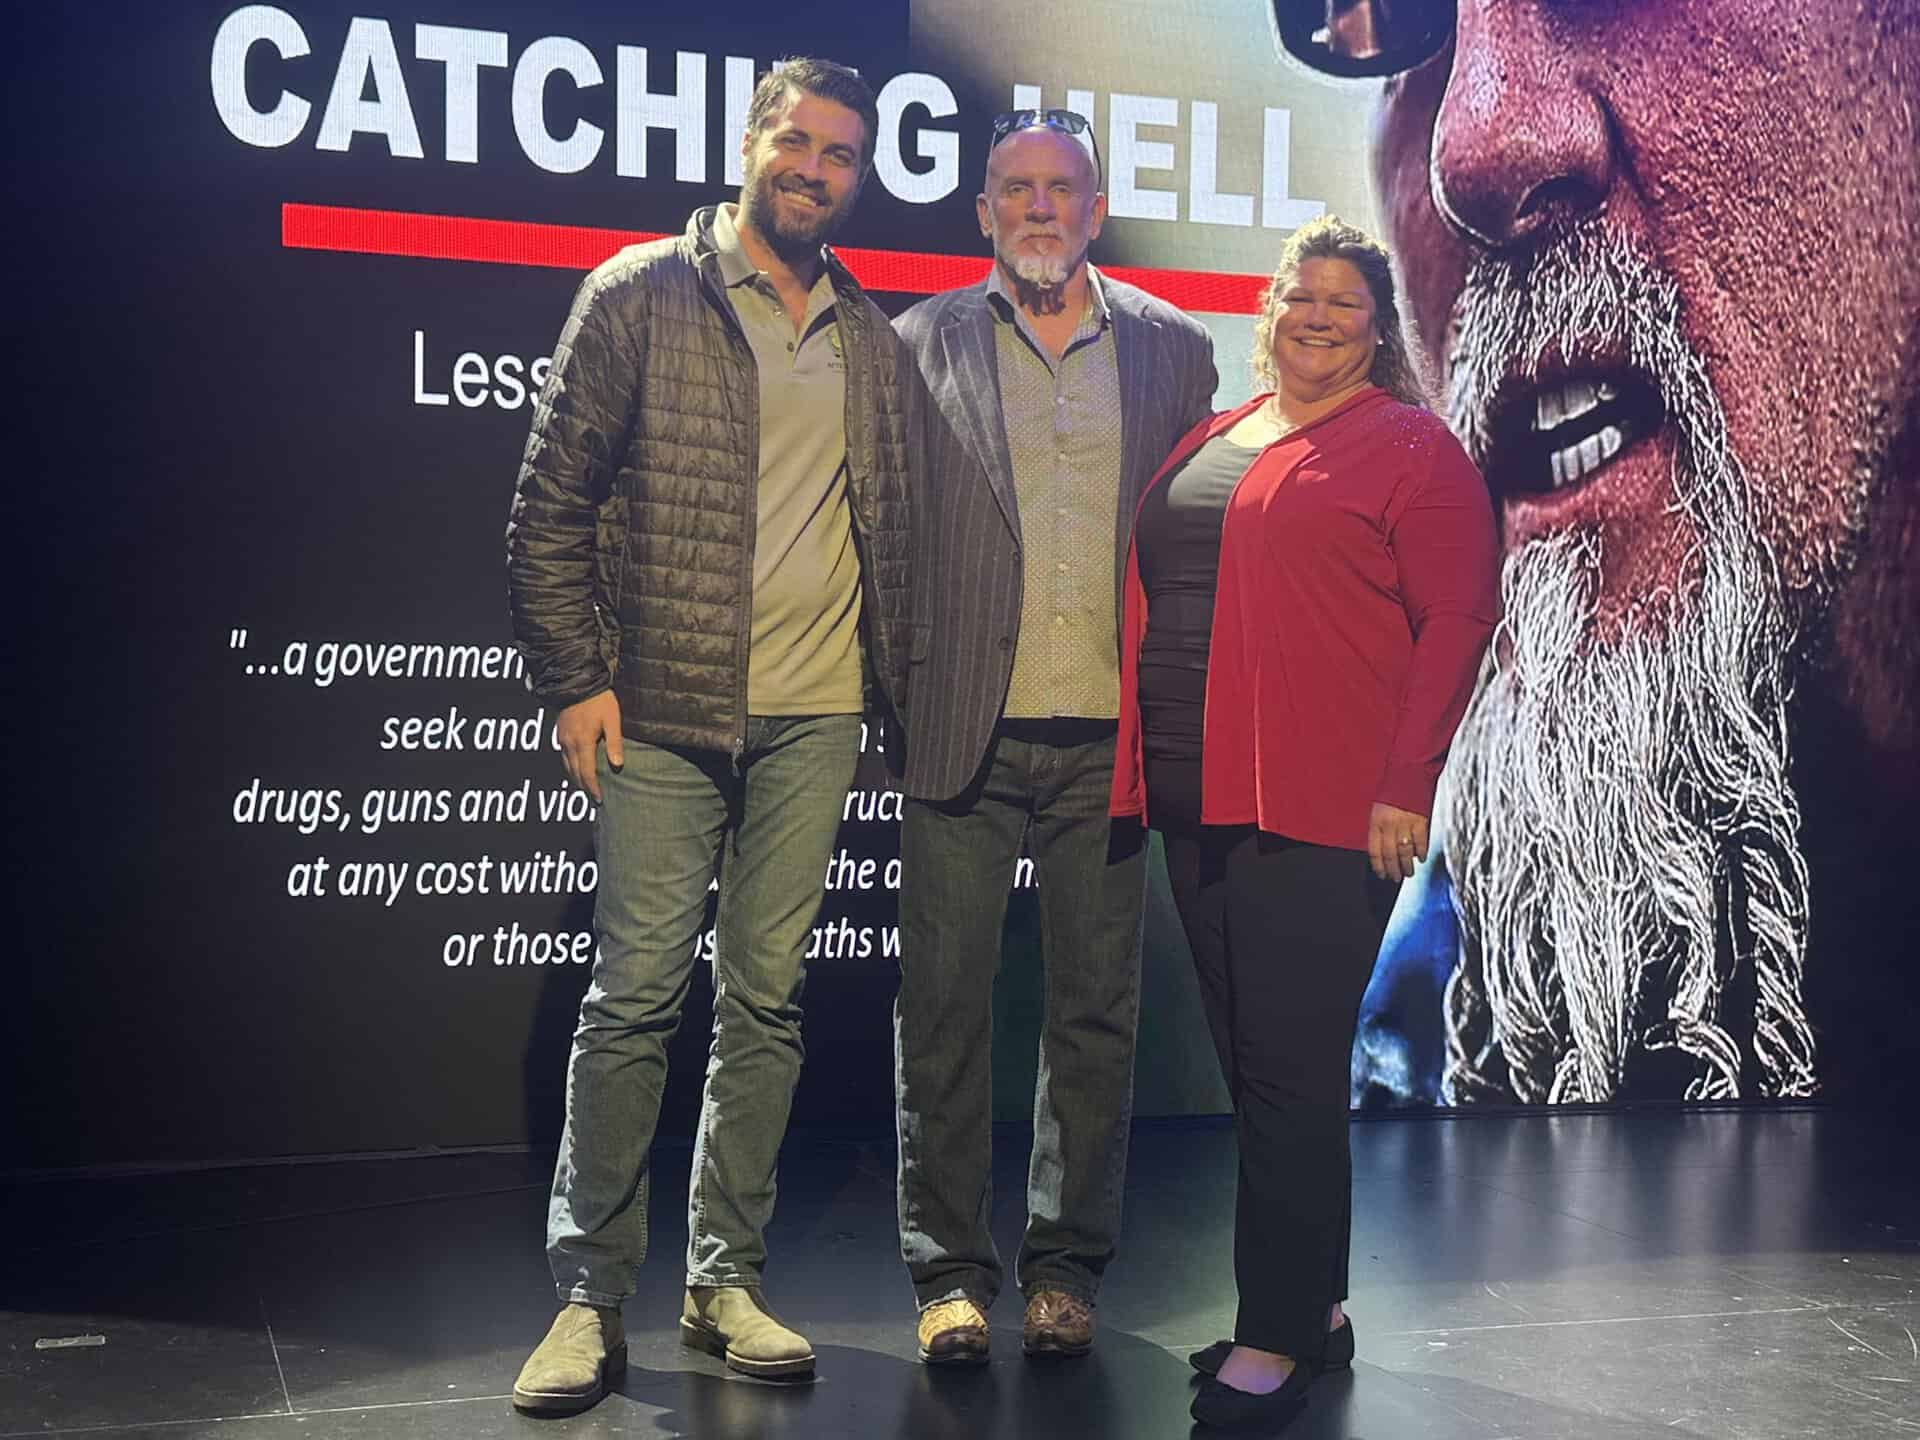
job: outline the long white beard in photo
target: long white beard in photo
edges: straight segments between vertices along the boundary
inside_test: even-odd
[[[1502,576],[1504,621],[1452,750],[1444,823],[1462,953],[1447,992],[1447,1100],[1600,1101],[1616,1096],[1637,1053],[1677,1050],[1694,1061],[1684,1099],[1809,1095],[1816,1088],[1813,1039],[1802,997],[1810,889],[1788,764],[1786,669],[1794,637],[1771,552],[1750,521],[1746,476],[1728,444],[1724,413],[1702,363],[1683,340],[1672,282],[1594,228],[1574,232],[1522,263],[1481,262],[1464,286],[1450,377],[1449,418],[1479,461],[1489,449],[1488,403],[1510,357],[1618,346],[1657,384],[1676,435],[1675,492],[1699,539],[1662,617],[1605,642],[1593,633],[1601,578],[1601,537],[1586,529],[1534,539],[1507,559]]]

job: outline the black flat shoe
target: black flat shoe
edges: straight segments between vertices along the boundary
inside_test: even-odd
[[[1323,1357],[1317,1369],[1317,1373],[1350,1368],[1355,1357],[1355,1338],[1350,1316],[1343,1316],[1343,1322],[1339,1327],[1329,1332]],[[1189,1364],[1203,1376],[1216,1376],[1235,1343],[1230,1339],[1222,1339],[1190,1354],[1188,1358]]]
[[[1267,1394],[1252,1394],[1235,1389],[1213,1377],[1203,1380],[1190,1408],[1191,1416],[1200,1423],[1226,1429],[1257,1429],[1271,1434],[1291,1422],[1305,1408],[1312,1377],[1308,1367],[1297,1364],[1277,1390]]]
[[[1353,1326],[1350,1316],[1343,1315],[1343,1323],[1337,1328],[1329,1331],[1322,1359],[1318,1367],[1318,1373],[1351,1368],[1355,1355],[1356,1344]]]

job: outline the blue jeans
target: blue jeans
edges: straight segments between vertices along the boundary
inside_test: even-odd
[[[600,753],[599,885],[594,916],[599,948],[569,1059],[565,1122],[550,1206],[546,1247],[560,1300],[615,1306],[631,1293],[647,1247],[649,1155],[666,1078],[667,1046],[679,1023],[696,956],[710,883],[718,872],[717,944],[713,959],[714,1029],[689,1189],[688,1285],[757,1285],[766,1260],[763,1232],[774,1205],[776,1162],[803,1056],[800,1001],[806,948],[858,754],[860,716],[750,717],[740,767],[723,754],[626,742],[623,768],[614,772]]]
[[[1107,816],[1114,754],[1112,733],[1075,744],[1071,725],[1054,742],[998,734],[980,777],[953,802],[907,801],[902,823],[901,983],[894,1011],[901,1245],[921,1307],[963,1296],[986,1308],[1001,1290],[1002,1264],[990,1231],[990,1165],[992,994],[1008,897],[1023,838],[1035,862],[1045,974],[1045,997],[1027,1197],[1028,1219],[1015,1273],[1022,1292],[1056,1288],[1092,1301],[1117,1242],[1131,1110],[1146,852],[1139,825]]]

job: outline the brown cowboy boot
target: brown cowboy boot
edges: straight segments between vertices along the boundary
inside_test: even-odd
[[[1095,1323],[1092,1303],[1080,1297],[1058,1289],[1038,1289],[1028,1298],[1024,1318],[1022,1348],[1029,1356],[1082,1357],[1092,1349]]]

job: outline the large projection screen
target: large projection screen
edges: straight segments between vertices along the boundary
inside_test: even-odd
[[[1251,311],[1285,234],[1331,210],[1390,244],[1434,402],[1482,462],[1505,528],[1507,625],[1442,787],[1439,854],[1404,891],[1362,1014],[1352,1093],[1367,1108],[1791,1098],[1912,1090],[1914,885],[1900,873],[1916,795],[1914,415],[1920,252],[1912,7],[1707,3],[1505,8],[1559,18],[1463,31],[1391,78],[1332,78],[1281,53],[1265,0],[875,0],[813,7],[290,3],[39,10],[12,63],[17,432],[13,863],[21,937],[7,1011],[17,1169],[531,1143],[556,1137],[568,1038],[592,957],[592,802],[565,780],[506,627],[503,526],[533,403],[574,288],[590,265],[735,193],[747,92],[777,58],[816,53],[857,66],[881,95],[877,166],[838,247],[889,312],[986,273],[975,209],[992,113],[1022,103],[1088,112],[1106,165],[1111,218],[1092,258],[1201,317],[1216,337],[1223,408],[1250,394]],[[898,805],[871,735],[813,937],[798,1125],[884,1128],[890,1112]],[[1136,1111],[1158,1116],[1226,1109],[1159,862],[1149,896]],[[996,1004],[1002,1118],[1029,1115],[1041,957],[1032,894],[1015,894]],[[703,993],[682,1024],[665,1129],[687,1127],[707,1039]]]

